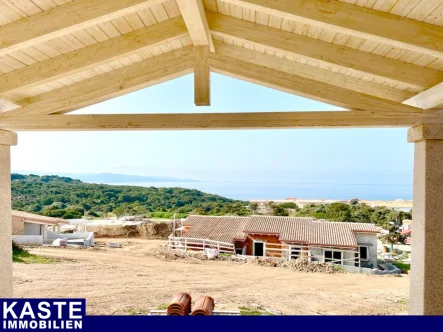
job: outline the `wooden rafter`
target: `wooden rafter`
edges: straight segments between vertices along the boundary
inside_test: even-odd
[[[397,89],[367,81],[321,69],[282,58],[277,58],[274,56],[215,40],[214,44],[218,54],[227,56],[280,71],[333,85],[358,92],[367,94],[392,101],[401,102],[412,97],[414,94],[403,90]]]
[[[443,81],[443,72],[377,55],[303,36],[259,24],[208,11],[207,16],[210,28],[214,35],[222,37],[227,36],[231,39],[246,42],[253,45],[261,45],[277,51],[282,51],[326,64],[333,64],[345,68],[351,68],[363,73],[367,73],[394,81],[407,84],[419,89],[428,88]]]
[[[95,25],[111,20],[118,17],[136,12],[147,7],[163,3],[168,0],[78,0],[17,21],[0,27],[0,57],[9,52],[15,51],[42,42]]]
[[[210,51],[214,53],[214,48],[211,35],[209,29],[204,7],[202,0],[177,0],[178,5],[189,32],[192,41],[195,46],[209,46]]]
[[[123,56],[127,56],[145,47],[159,45],[187,34],[186,27],[181,17],[176,18],[141,29],[129,33],[103,42],[99,43],[28,66],[10,72],[3,75],[0,81],[0,96],[12,92],[34,85],[41,84],[78,72],[92,68],[111,61]]]
[[[419,107],[424,109],[443,108],[443,83],[439,83],[433,87],[414,96],[404,102],[404,104],[410,105],[415,107]]]
[[[202,130],[233,129],[305,128],[364,127],[405,127],[425,123],[434,123],[440,121],[440,115],[436,113],[422,114],[400,113],[377,113],[361,111],[318,111],[314,112],[276,112],[254,113],[216,113],[172,114],[135,114],[101,115],[52,115],[0,118],[0,127],[9,130],[75,130],[79,131],[98,130],[193,130],[198,129]]]
[[[215,53],[210,53],[208,59],[208,64],[212,71],[229,76],[290,93],[338,106],[350,109],[371,111],[375,113],[392,112],[399,112],[422,113],[421,109],[357,92],[299,76],[279,71],[266,67]],[[275,58],[276,63],[282,59]]]
[[[24,107],[4,113],[0,113],[0,117],[13,117],[17,116],[59,113],[65,113],[106,100],[119,96],[178,77],[192,72],[195,65],[196,61],[192,46],[188,46],[162,55],[163,56],[154,57],[114,71],[58,89],[27,99],[20,101],[20,104]]]
[[[318,26],[323,28],[330,29],[349,35],[387,44],[437,57],[443,57],[443,28],[441,27],[421,22],[347,3],[337,1],[301,0],[281,0],[277,1],[261,0],[225,0],[226,3],[241,6],[248,9],[278,16],[284,18]]]
[[[209,52],[209,46],[195,46],[195,51],[197,63],[194,69],[194,100],[196,106],[210,106],[210,69],[207,63],[207,59]]]

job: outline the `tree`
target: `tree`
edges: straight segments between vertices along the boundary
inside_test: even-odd
[[[393,249],[394,244],[405,241],[405,236],[401,234],[401,230],[400,227],[404,218],[405,212],[401,211],[391,210],[387,217],[388,221],[389,229],[389,233],[381,237],[380,238],[382,242],[391,244],[391,252]]]
[[[275,216],[289,216],[289,213],[285,208],[280,205],[273,205],[272,208],[274,217]]]
[[[112,211],[116,216],[118,221],[118,218],[119,220],[121,216],[123,216],[126,210],[125,211],[125,207],[121,206],[120,206],[116,208]]]
[[[252,213],[255,214],[257,213],[258,207],[258,203],[250,203],[249,206],[249,211],[250,209]]]

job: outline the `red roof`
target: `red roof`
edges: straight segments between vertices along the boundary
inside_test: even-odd
[[[236,240],[242,241],[247,237],[243,230],[248,220],[248,217],[226,216],[205,216],[191,215],[184,221],[183,226],[190,226],[189,231],[186,233],[186,237],[195,238],[205,238],[217,241],[226,242],[232,242]]]
[[[330,222],[320,222],[312,218],[283,217],[271,216],[252,216],[245,228],[244,233],[274,234],[278,234],[282,242],[304,243],[314,245],[348,247],[357,247],[357,242],[355,234],[359,232],[366,233],[379,233],[375,225],[366,223]]]
[[[303,243],[311,245],[331,246],[340,247],[357,247],[357,242],[355,233],[379,233],[375,225],[367,223],[327,222],[320,222],[311,217],[288,217],[266,216],[236,217],[225,216],[221,217],[205,216],[189,216],[182,225],[191,227],[185,237],[202,238],[226,242],[232,242],[235,240],[244,240],[247,234],[260,234],[277,235],[282,242],[299,243]]]

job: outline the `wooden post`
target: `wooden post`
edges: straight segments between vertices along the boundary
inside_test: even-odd
[[[13,294],[13,283],[12,260],[12,227],[11,204],[11,174],[10,151],[10,146],[17,144],[17,134],[1,130],[0,131],[0,259],[0,298],[10,298]]]

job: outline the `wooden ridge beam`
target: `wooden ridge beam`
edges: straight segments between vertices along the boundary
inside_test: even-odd
[[[300,63],[282,58],[278,58],[274,56],[215,40],[214,45],[218,54],[235,58],[244,61],[269,68],[310,79],[333,85],[358,92],[367,94],[392,101],[401,102],[415,95],[410,92],[382,85],[333,72]]]
[[[247,9],[257,11],[300,22],[332,30],[356,37],[362,38],[441,58],[443,54],[443,28],[438,26],[363,7],[338,1],[300,0],[281,0],[277,1],[261,0],[227,0],[223,2],[243,7]]]
[[[154,85],[178,77],[191,73],[195,65],[196,61],[192,45],[187,47],[166,53],[160,56],[154,57],[114,71],[101,75],[58,89],[33,97],[20,101],[20,104],[24,107],[0,114],[0,118],[5,117],[11,117],[27,115],[34,115],[58,113],[67,113],[78,109],[87,106]]]
[[[156,5],[168,1],[166,0],[79,0],[77,1],[68,3],[37,14],[0,27],[0,56],[39,43],[95,25],[129,14],[139,11],[147,7]]]
[[[209,46],[195,46],[195,51],[197,63],[194,69],[194,101],[196,106],[210,106],[210,69],[207,63],[207,59],[209,51]]]
[[[210,51],[214,53],[214,48],[211,34],[209,30],[208,23],[206,17],[204,5],[202,0],[177,0],[178,5],[189,32],[192,41],[195,46],[209,46]]]
[[[357,92],[299,76],[279,71],[259,65],[215,53],[210,53],[208,59],[208,64],[212,71],[225,75],[293,94],[353,110],[361,110],[372,111],[377,113],[390,112],[396,112],[423,113],[422,109]],[[277,63],[282,59],[274,58]]]
[[[405,127],[425,123],[433,123],[441,121],[439,113],[422,114],[400,113],[396,112],[383,114],[370,112],[342,111],[316,111],[314,112],[275,112],[253,113],[204,113],[170,114],[118,114],[96,115],[52,115],[0,118],[0,127],[9,130],[32,131],[49,131],[58,130],[65,131],[69,130],[82,131],[115,130],[204,130],[237,129],[261,129],[318,128],[374,127]]]
[[[408,84],[414,88],[425,89],[443,81],[443,72],[408,63],[402,61],[373,54],[307,37],[229,16],[207,11],[207,16],[210,28],[214,35],[222,37],[227,36],[232,39],[252,44],[265,46],[276,51],[282,51],[318,61],[324,64],[332,64],[344,68],[350,68],[362,73],[366,73],[397,82]]]
[[[0,80],[0,96],[39,84],[43,84],[71,74],[92,68],[109,62],[124,56],[128,56],[145,47],[158,45],[188,34],[182,17],[177,17],[172,19],[110,39],[106,41],[99,43],[28,66],[13,71],[2,75],[2,80]]]

